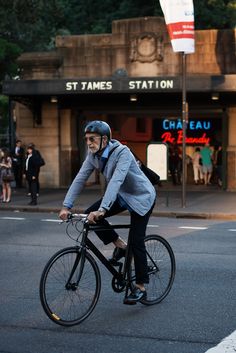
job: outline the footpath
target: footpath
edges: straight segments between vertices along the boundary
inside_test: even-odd
[[[153,216],[165,217],[186,218],[213,219],[221,219],[236,220],[236,192],[230,192],[224,191],[215,186],[194,185],[186,187],[185,207],[182,207],[183,201],[182,189],[181,186],[164,185],[157,190],[157,201],[153,212]],[[0,203],[0,212],[6,211],[58,213],[62,205],[63,200],[67,190],[65,189],[41,189],[38,199],[38,205],[34,206],[28,205],[30,199],[26,194],[27,192],[25,188],[20,189],[13,189],[12,198],[11,203]],[[95,201],[102,197],[102,191],[99,185],[87,186],[76,201],[74,210],[77,212],[82,212]]]

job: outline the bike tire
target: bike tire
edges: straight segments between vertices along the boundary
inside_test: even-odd
[[[71,326],[79,324],[91,314],[95,307],[99,298],[101,287],[101,278],[99,269],[97,264],[93,257],[86,251],[81,256],[82,252],[81,249],[76,247],[69,247],[61,250],[54,254],[45,267],[42,273],[40,283],[40,298],[43,309],[49,318],[55,323],[64,326]],[[74,268],[73,276],[68,284],[72,271],[73,266]],[[78,285],[76,287],[76,280],[80,277]],[[80,261],[82,257],[84,261]]]
[[[167,296],[170,291],[174,281],[176,268],[175,257],[172,249],[169,243],[162,237],[158,235],[148,235],[145,239],[145,245],[146,249],[148,266],[149,278],[149,283],[145,285],[147,293],[147,297],[141,301],[142,304],[147,305],[151,305],[159,303]]]

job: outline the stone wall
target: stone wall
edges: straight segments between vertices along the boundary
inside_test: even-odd
[[[148,17],[134,19],[114,21],[112,25],[112,34],[60,36],[56,37],[56,51],[46,53],[25,53],[21,55],[18,61],[21,68],[21,77],[25,79],[82,78],[101,78],[110,77],[118,72],[116,70],[123,69],[129,77],[148,76],[179,75],[181,71],[181,55],[173,52],[169,38],[163,18],[155,17]],[[187,56],[187,70],[189,75],[211,75],[236,73],[236,59],[235,52],[236,34],[236,30],[201,30],[195,31],[195,39],[196,49],[195,53]]]
[[[58,54],[64,58],[61,73],[62,77],[109,77],[113,75],[117,69],[123,69],[127,72],[128,76],[145,76],[178,75],[181,71],[180,55],[173,52],[169,38],[163,18],[152,17],[113,21],[111,34],[67,36],[57,36],[56,43]],[[189,74],[228,74],[236,72],[236,59],[235,54],[236,30],[200,30],[195,31],[196,49],[195,54],[187,56]]]
[[[40,174],[40,182],[42,186],[51,187],[59,186],[59,155],[58,132],[58,118],[57,105],[44,102],[42,108],[42,124],[38,125],[34,121],[32,112],[23,105],[17,103],[16,110],[17,138],[22,140],[25,148],[30,143],[34,143],[36,147],[42,155],[46,163],[46,166],[41,167]]]

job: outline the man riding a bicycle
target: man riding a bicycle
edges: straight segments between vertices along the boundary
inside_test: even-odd
[[[109,125],[103,121],[91,121],[86,126],[84,131],[85,135],[85,139],[88,149],[88,154],[79,171],[72,183],[65,197],[59,216],[62,220],[66,220],[75,200],[82,190],[91,173],[96,169],[100,171],[104,175],[107,185],[106,190],[103,197],[88,208],[85,212],[88,216],[89,223],[94,223],[98,222],[107,226],[108,223],[105,218],[115,215],[125,210],[129,211],[131,219],[131,225],[129,235],[130,243],[134,259],[136,282],[136,286],[124,301],[124,304],[133,304],[145,298],[146,296],[145,283],[149,283],[147,263],[144,240],[148,221],[155,203],[156,195],[155,189],[149,180],[140,169],[134,157],[129,148],[118,141],[111,138],[111,130]],[[110,263],[114,264],[125,256],[126,244],[113,229],[109,231],[103,232],[97,232],[98,237],[106,244],[113,242],[115,247]]]

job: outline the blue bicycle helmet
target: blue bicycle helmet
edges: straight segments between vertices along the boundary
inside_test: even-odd
[[[96,121],[92,121],[87,124],[84,131],[85,135],[87,133],[96,133],[100,135],[101,136],[107,136],[108,138],[108,142],[111,138],[111,131],[110,127],[107,123],[103,121],[95,120]]]

